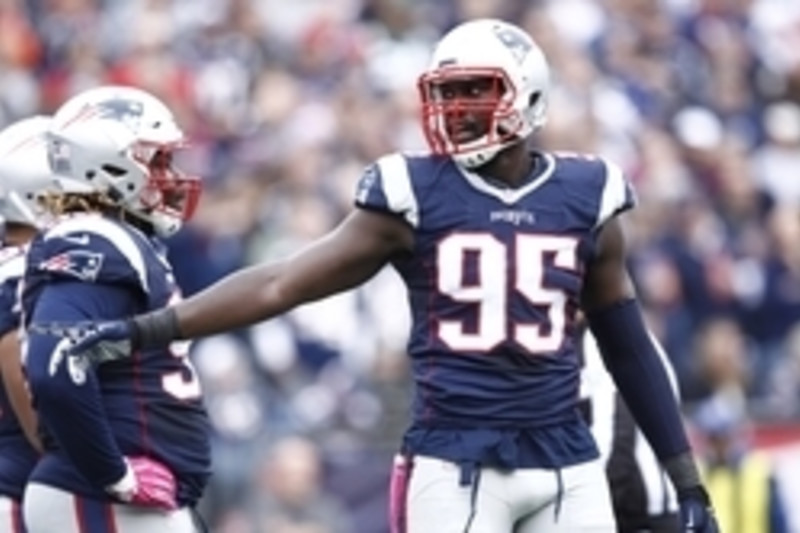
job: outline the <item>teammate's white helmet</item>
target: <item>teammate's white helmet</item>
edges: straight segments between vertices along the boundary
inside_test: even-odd
[[[0,217],[7,222],[39,227],[44,221],[46,212],[41,201],[43,195],[55,189],[55,179],[48,163],[47,152],[47,132],[51,123],[51,118],[46,116],[35,116],[15,122],[0,131]]]
[[[185,137],[167,106],[154,96],[137,88],[121,86],[103,86],[79,93],[61,106],[54,115],[50,133],[50,162],[65,193],[100,194],[105,202],[118,206],[129,215],[149,223],[158,235],[167,236],[177,231],[183,222],[192,216],[201,192],[201,183],[198,178],[186,176],[172,167],[173,151],[185,144]]]
[[[422,118],[424,133],[433,152],[452,156],[457,163],[470,169],[487,163],[502,149],[526,138],[545,123],[549,84],[549,67],[541,50],[529,35],[517,26],[496,19],[480,19],[461,24],[450,31],[437,44],[428,70],[421,75],[418,82],[422,103]],[[484,80],[493,83],[490,96],[477,99],[449,96],[441,89],[449,84],[471,80]],[[473,121],[477,116],[483,124],[480,131],[465,140],[454,132],[453,120],[464,120],[466,116]]]

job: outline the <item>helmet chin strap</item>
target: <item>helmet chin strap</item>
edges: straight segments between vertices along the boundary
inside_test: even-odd
[[[182,224],[179,218],[160,212],[155,212],[150,215],[149,220],[155,234],[162,238],[170,237],[174,234],[181,228]]]
[[[512,136],[505,141],[491,146],[485,146],[481,148],[477,148],[473,151],[468,151],[464,153],[454,154],[451,156],[456,163],[469,170],[473,170],[491,162],[499,153],[508,148],[525,141],[526,140],[520,137]],[[483,138],[478,140],[480,142]]]

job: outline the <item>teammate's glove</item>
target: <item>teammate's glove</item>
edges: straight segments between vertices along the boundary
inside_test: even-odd
[[[107,488],[108,492],[123,502],[145,507],[167,510],[173,510],[177,508],[176,496],[177,488],[175,478],[168,468],[155,460],[144,457],[125,457],[127,467],[126,472],[122,479]]]
[[[62,323],[34,324],[30,325],[30,331],[34,333],[54,335],[63,338],[69,339],[70,345],[66,350],[66,355],[81,356],[96,364],[121,359],[131,356],[134,346],[133,338],[135,334],[134,323],[130,320],[114,320],[99,322],[78,322],[67,324]]]
[[[681,529],[681,533],[719,533],[719,529],[708,494],[702,486],[697,486],[692,488],[684,489],[678,492],[678,496],[680,511]]]

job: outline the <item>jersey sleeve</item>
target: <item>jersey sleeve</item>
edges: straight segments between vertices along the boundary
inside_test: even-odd
[[[41,237],[33,246],[29,258],[30,264],[27,272],[33,272],[49,280],[70,280],[83,282],[125,286],[149,293],[148,272],[144,255],[140,245],[132,233],[113,221],[100,217],[91,216],[69,219],[56,225]]]
[[[412,178],[406,157],[399,153],[395,153],[380,158],[366,168],[358,183],[355,203],[357,207],[384,212],[400,216],[415,229],[419,224],[419,207],[412,182]]]
[[[23,357],[26,373],[34,404],[51,447],[55,445],[65,453],[83,476],[100,490],[117,481],[124,475],[125,467],[121,453],[104,412],[98,381],[93,368],[82,358],[65,355],[62,351],[70,341],[54,335],[37,332],[38,328],[30,328]],[[133,311],[130,293],[123,287],[75,282],[64,282],[47,285],[39,296],[31,324],[68,323],[129,315]]]
[[[599,206],[596,223],[596,227],[602,226],[605,222],[623,212],[633,208],[637,202],[634,190],[631,184],[625,176],[621,168],[616,164],[607,160],[601,160],[604,167],[604,180],[602,186]]]
[[[17,328],[20,322],[21,309],[18,298],[18,293],[19,281],[24,273],[25,262],[21,251],[19,254],[3,262],[0,266],[0,337],[5,336],[9,332]]]
[[[19,278],[4,280],[0,286],[0,337],[4,336],[11,331],[17,328],[20,322],[20,307],[18,303],[17,292]]]

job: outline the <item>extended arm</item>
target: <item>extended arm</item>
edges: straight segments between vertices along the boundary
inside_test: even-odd
[[[392,255],[412,249],[412,229],[398,217],[357,208],[332,232],[286,260],[250,267],[228,276],[211,287],[169,309],[135,318],[134,344],[145,346],[163,345],[177,338],[194,338],[251,325],[284,312],[300,304],[323,298],[359,285],[371,277],[388,262]]]

